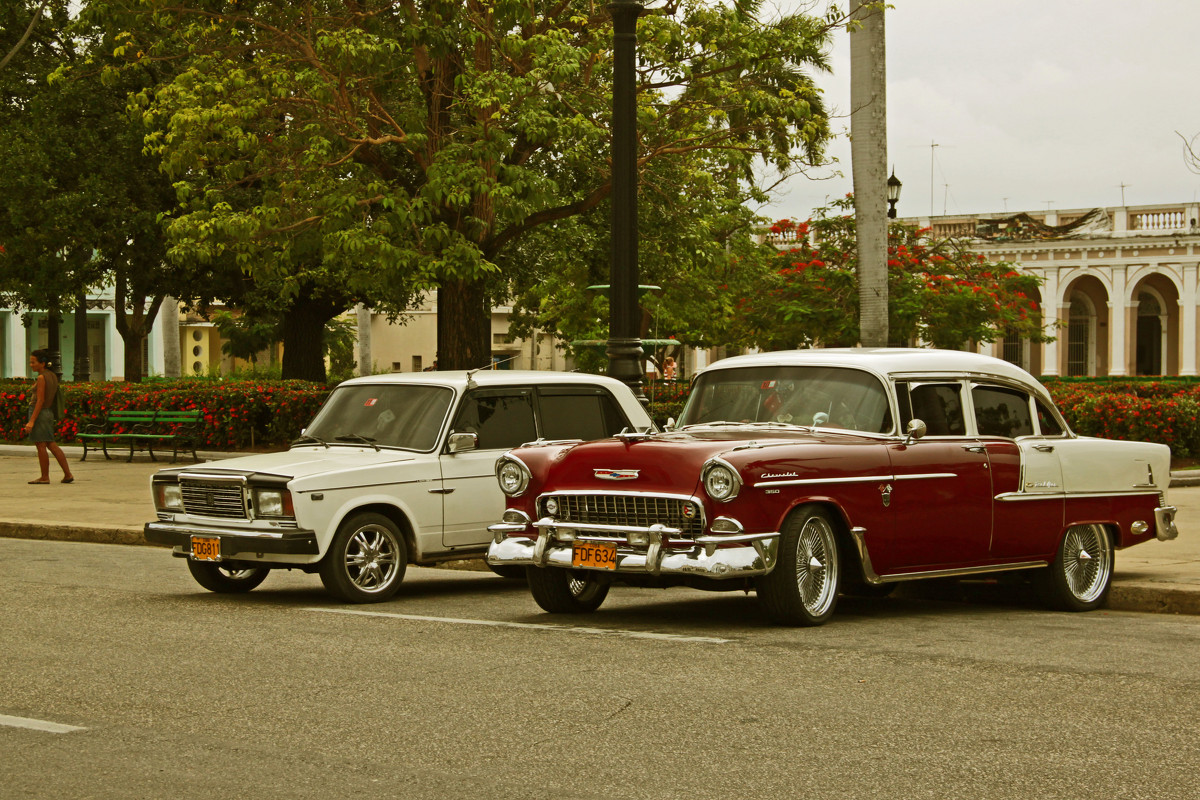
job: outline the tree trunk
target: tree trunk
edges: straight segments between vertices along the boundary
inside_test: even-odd
[[[437,331],[438,349],[436,360],[440,370],[478,369],[491,366],[491,321],[489,305],[483,279],[471,280],[450,280],[443,282],[438,291],[437,302]]]
[[[324,327],[327,322],[346,310],[346,304],[343,299],[312,295],[309,289],[304,287],[292,305],[283,315],[283,351],[281,373],[282,379],[295,379],[326,383],[327,377],[324,353]]]
[[[115,325],[123,341],[124,353],[124,378],[126,382],[140,383],[144,376],[143,371],[142,348],[144,340],[151,330],[165,295],[159,294],[150,299],[149,306],[145,306],[145,298],[137,291],[130,291],[127,274],[123,268],[117,268],[115,278]]]
[[[858,259],[860,342],[866,347],[885,347],[888,343],[887,222],[886,183],[887,178],[885,29],[883,7],[867,0],[852,0],[852,17],[861,22],[861,27],[851,32],[851,110],[852,167]]]

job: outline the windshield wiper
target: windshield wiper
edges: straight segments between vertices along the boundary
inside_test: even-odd
[[[328,449],[329,445],[323,440],[309,434],[302,434],[301,436],[290,443],[290,446],[294,446],[307,443],[314,443],[322,445]]]
[[[377,452],[381,449],[375,442],[376,440],[372,438],[364,437],[358,434],[346,434],[334,437],[336,441],[348,441],[368,444],[373,447]]]

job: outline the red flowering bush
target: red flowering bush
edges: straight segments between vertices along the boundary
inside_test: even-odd
[[[81,430],[102,426],[110,412],[120,410],[199,410],[202,416],[200,448],[234,450],[258,446],[282,446],[298,436],[301,429],[308,425],[328,394],[328,387],[303,381],[228,381],[218,382],[179,380],[140,383],[64,383],[67,401],[66,415],[56,428],[59,442],[72,443]],[[0,381],[0,438],[11,441],[21,438],[31,404],[32,380]]]
[[[1200,456],[1200,383],[1192,379],[1051,379],[1042,380],[1075,433],[1106,438],[1154,442],[1170,445],[1174,457],[1187,458]]]

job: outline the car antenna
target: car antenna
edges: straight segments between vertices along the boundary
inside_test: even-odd
[[[467,371],[467,386],[468,390],[474,389],[477,385],[472,377],[479,371],[495,369],[498,365],[515,360],[518,356],[514,355],[508,358],[496,361],[492,361],[488,365]]]

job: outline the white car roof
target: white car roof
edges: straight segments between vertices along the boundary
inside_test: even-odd
[[[906,377],[969,376],[999,378],[1028,388],[1044,398],[1049,399],[1049,393],[1030,373],[1011,363],[994,357],[969,352],[923,348],[817,348],[802,350],[767,352],[733,357],[721,360],[708,367],[704,372],[728,368],[782,366],[839,366],[856,368],[868,371],[886,380]]]
[[[457,370],[399,373],[387,373],[354,378],[344,381],[342,385],[365,384],[415,384],[447,386],[462,389],[467,387],[469,378],[479,387],[518,385],[571,384],[601,384],[611,388],[624,387],[624,383],[607,376],[570,372],[523,370],[495,370],[486,369],[469,371]]]

